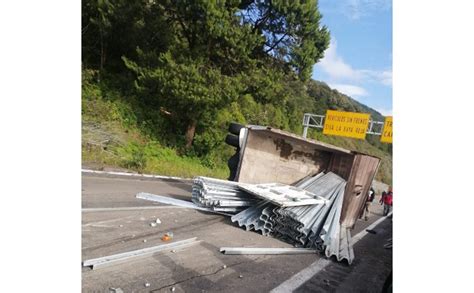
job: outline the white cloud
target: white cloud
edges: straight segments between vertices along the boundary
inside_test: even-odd
[[[392,71],[383,71],[381,75],[381,81],[384,85],[391,86],[392,86]]]
[[[362,69],[357,71],[362,75],[364,80],[372,82],[380,83],[387,86],[391,86],[392,84],[392,71],[390,70],[385,70],[381,71],[373,70]]]
[[[391,0],[347,0],[341,3],[342,7],[342,11],[344,15],[353,20],[357,20],[363,17],[368,16],[379,11],[383,11],[391,8]]]
[[[347,84],[329,84],[330,87],[336,89],[340,92],[351,97],[355,97],[368,96],[368,92],[363,88],[358,86]]]
[[[330,42],[329,48],[325,51],[325,55],[316,66],[319,67],[333,79],[342,79],[357,80],[361,78],[360,73],[356,70],[355,70],[340,57],[337,53],[337,41],[333,37]]]
[[[377,108],[375,108],[375,110],[382,114],[384,116],[391,116],[393,115],[392,110],[393,112],[393,109]]]
[[[342,57],[337,54],[337,42],[334,36],[331,40],[329,47],[325,52],[325,57],[318,62],[315,68],[319,68],[328,75],[331,80],[338,82],[369,82],[380,83],[387,86],[391,86],[392,82],[392,70],[387,70],[357,69],[353,68],[350,64],[346,63]]]

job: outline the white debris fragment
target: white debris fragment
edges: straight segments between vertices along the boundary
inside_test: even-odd
[[[123,227],[123,225],[119,225],[119,227]]]
[[[243,275],[239,275],[239,278],[243,278]]]
[[[148,240],[144,239],[143,242],[146,243],[147,241]]]
[[[109,287],[109,292],[112,293],[123,293],[123,290],[120,288],[115,288],[111,287],[110,289]]]
[[[171,250],[172,253],[176,253],[176,250],[172,249],[174,250]]]
[[[157,223],[153,222],[151,222],[150,225],[152,227],[156,227],[157,225]]]
[[[145,283],[144,286],[146,287],[150,287],[151,286],[150,283]]]
[[[226,264],[225,266],[224,264],[222,268],[224,269],[227,268]]]
[[[175,291],[175,287],[171,287],[173,288],[169,289],[173,292]]]
[[[156,220],[156,224],[161,224],[161,221],[158,217]]]

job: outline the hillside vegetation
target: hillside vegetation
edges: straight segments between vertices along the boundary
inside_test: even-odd
[[[277,1],[221,1],[217,3],[205,1],[96,1],[84,0],[83,5],[82,37],[83,41],[82,72],[83,162],[122,167],[138,171],[188,177],[203,175],[224,178],[228,177],[227,160],[235,150],[223,143],[229,122],[266,125],[301,134],[303,114],[307,112],[322,114],[328,109],[370,113],[373,120],[383,121],[381,114],[330,88],[324,83],[310,79],[312,66],[321,59],[329,43],[329,30],[319,24],[321,18],[315,1],[301,1],[297,4]],[[347,148],[382,157],[382,165],[376,177],[387,183],[391,183],[391,145],[381,144],[378,137],[368,136],[366,141],[323,136],[320,130],[310,130],[309,137]]]

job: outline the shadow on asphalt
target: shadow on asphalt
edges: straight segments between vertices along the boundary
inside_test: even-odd
[[[187,201],[189,202],[191,197],[191,191],[189,195],[190,196],[186,196],[181,194],[170,193],[164,194],[159,194],[161,195],[169,197],[176,199]]]
[[[177,180],[169,179],[161,179],[160,181],[166,182],[168,184],[173,187],[180,189],[189,193],[190,196],[192,192],[192,182],[190,181],[185,181],[187,182]]]
[[[179,264],[168,255],[164,254],[154,256],[155,259],[168,268],[173,274],[171,278],[174,281],[150,291],[151,292],[169,291],[174,286],[178,286],[185,292],[223,292],[223,290],[231,290],[227,292],[250,292],[253,290],[244,289],[245,286],[238,288],[238,285],[241,280],[238,276],[242,273],[238,270],[236,270],[232,273],[218,279],[218,281],[212,281],[209,276],[215,275],[222,271],[244,263],[250,263],[252,267],[258,265],[254,260],[244,256],[239,256],[231,259],[220,252],[218,247],[203,241],[199,246],[206,250],[212,252],[214,257],[222,261],[222,263],[227,263],[226,268],[222,266],[216,266],[212,269],[201,272],[192,269],[186,268]],[[201,248],[193,248],[197,250]]]
[[[296,292],[349,292],[380,293],[387,277],[392,269],[392,249],[388,249],[383,246],[387,243],[387,239],[392,238],[392,221],[387,219],[373,229],[377,234],[368,234],[359,241],[354,247],[355,259],[351,265],[344,264],[334,261],[295,291]]]
[[[226,264],[226,268],[221,265],[214,265],[201,272],[184,267],[171,258],[169,255],[158,255],[154,257],[163,265],[167,267],[173,272],[173,276],[171,277],[174,281],[153,290],[150,292],[169,292],[173,286],[177,286],[185,292],[267,292],[278,285],[284,280],[290,277],[292,269],[287,272],[280,270],[275,271],[270,268],[275,267],[280,267],[283,262],[286,266],[299,268],[291,255],[282,255],[270,257],[266,256],[255,256],[252,258],[242,255],[224,255],[219,251],[219,247],[213,245],[206,242],[201,242],[200,247],[212,252],[214,257],[222,262],[222,264]],[[211,277],[225,270],[230,270],[224,272],[224,276],[220,275],[214,282]]]

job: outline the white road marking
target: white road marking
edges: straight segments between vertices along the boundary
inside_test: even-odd
[[[133,207],[129,207],[109,208],[84,208],[83,207],[82,212],[104,212],[123,211],[144,210],[167,209],[182,208],[184,208],[185,207],[177,206],[165,205],[167,206],[149,206]]]
[[[97,226],[101,224],[109,223],[127,219],[134,217],[135,216],[126,216],[128,217],[124,217],[108,220],[95,222],[85,223],[87,224],[82,224],[83,227],[93,226]]]
[[[284,293],[293,291],[302,285],[323,269],[332,262],[332,261],[325,258],[321,258],[316,261],[298,273],[294,275],[289,279],[284,282],[269,292],[273,293]],[[389,216],[393,213],[391,211],[387,217],[383,217],[379,219],[360,232],[352,238],[352,245],[354,245],[367,234],[366,229],[370,230],[374,228]]]
[[[374,228],[384,220],[389,217],[392,213],[391,211],[387,216],[388,217],[383,217],[379,219],[360,232],[352,238],[352,245],[354,245],[356,243],[366,235],[369,233],[366,230],[366,229],[371,230]]]
[[[102,171],[87,169],[81,169],[82,172],[85,173],[101,174],[112,175],[124,176],[142,178],[149,178],[164,179],[185,180],[192,180],[191,178],[187,178],[168,176],[157,175],[145,174],[128,173],[124,172],[106,171]]]
[[[99,224],[90,224],[92,225],[88,225],[87,227],[91,227],[102,228],[111,228],[116,226],[107,225]]]

